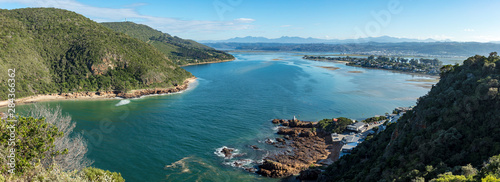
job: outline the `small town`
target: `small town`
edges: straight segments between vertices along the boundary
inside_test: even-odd
[[[354,66],[379,69],[390,70],[405,72],[425,74],[432,75],[439,75],[442,62],[437,59],[428,59],[422,58],[418,59],[414,58],[411,59],[398,57],[390,57],[380,56],[376,57],[372,55],[366,58],[350,57],[349,56],[343,57],[312,56],[304,55],[303,59],[318,61],[337,62],[345,62],[349,66]]]

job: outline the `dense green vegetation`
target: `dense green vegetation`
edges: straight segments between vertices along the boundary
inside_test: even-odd
[[[8,80],[7,69],[16,69],[16,98],[39,94],[65,92],[107,90],[120,90],[125,91],[129,89],[151,87],[167,87],[177,84],[181,84],[184,80],[192,75],[172,62],[163,54],[150,45],[122,33],[116,32],[81,15],[65,10],[50,8],[24,8],[26,9],[0,10],[0,54],[0,82],[4,83]],[[7,84],[0,84],[0,98],[5,101],[7,97]]]
[[[473,167],[469,164],[465,166],[456,167],[451,171],[447,172],[443,174],[439,174],[437,178],[430,180],[433,182],[472,182],[476,181],[491,182],[496,182],[500,181],[500,155],[497,155],[490,158],[484,165],[480,171]],[[419,181],[424,181],[424,178],[418,178]]]
[[[317,127],[317,128],[327,132],[334,133],[343,133],[346,129],[347,125],[353,124],[353,122],[351,119],[343,117],[338,117],[335,122],[334,119],[324,119],[318,122]]]
[[[120,173],[105,171],[101,169],[91,168],[86,168],[81,171],[76,170],[68,171],[61,170],[63,166],[56,165],[53,159],[59,156],[63,157],[68,156],[68,149],[60,150],[56,150],[55,141],[65,136],[56,125],[48,122],[44,118],[22,117],[18,117],[16,123],[10,122],[3,120],[0,121],[0,154],[5,157],[0,158],[0,181],[92,181],[124,181]],[[13,160],[11,158],[15,159],[15,169],[12,169],[10,164]]]
[[[203,45],[191,40],[182,39],[176,36],[172,36],[166,33],[163,33],[148,26],[131,22],[110,22],[101,24],[118,32],[121,32],[148,43],[152,45],[174,62],[179,65],[195,64],[207,62],[216,62],[235,59],[233,56],[222,51],[216,50],[207,46]]]
[[[486,172],[480,174],[477,178],[499,178],[499,157],[488,159],[492,156],[500,154],[500,113],[500,95],[498,91],[500,84],[500,57],[495,53],[491,53],[489,57],[476,55],[465,60],[462,66],[449,66],[442,69],[441,78],[428,94],[418,99],[417,105],[401,117],[397,123],[388,125],[386,130],[357,146],[350,155],[345,156],[330,166],[324,174],[323,181],[393,181],[430,180],[436,178],[447,178],[451,175],[463,175],[458,169],[469,164],[474,168],[480,169],[484,164],[489,162],[487,169],[491,168],[491,172],[481,169]]]
[[[53,155],[59,155],[64,153],[64,151],[51,151],[49,150],[55,147],[53,143],[56,138],[62,136],[57,127],[49,124],[45,122],[45,118],[37,119],[30,117],[19,117],[17,123],[9,123],[3,119],[0,128],[0,141],[2,149],[11,148],[9,144],[13,144],[15,151],[18,155],[15,155],[16,172],[24,173],[34,168],[40,160],[46,158],[45,153],[49,152]],[[8,172],[6,167],[3,167],[0,172],[4,174]],[[4,166],[7,164],[3,163],[0,165]],[[11,135],[15,136],[17,137],[11,137]]]
[[[419,73],[434,75],[440,74],[440,69],[443,63],[437,59],[427,59],[423,58],[417,59],[409,59],[398,57],[392,57],[378,56],[376,57],[372,55],[366,58],[358,58],[346,56],[347,57],[336,57],[314,56],[310,56],[306,55],[302,58],[305,59],[319,61],[347,61],[346,65],[353,66],[359,66],[363,67],[383,69],[390,70],[394,70],[406,72]]]
[[[385,116],[376,116],[374,117],[368,118],[360,122],[369,123],[377,122],[380,121],[385,120],[388,118]]]

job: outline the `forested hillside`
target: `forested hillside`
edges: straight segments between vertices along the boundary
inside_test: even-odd
[[[26,9],[0,10],[0,72],[0,82],[4,83],[8,80],[7,69],[15,69],[16,89],[16,98],[39,94],[57,93],[62,92],[109,90],[120,90],[124,91],[135,88],[156,87],[167,87],[182,83],[187,78],[193,75],[171,62],[167,57],[152,46],[122,33],[116,32],[81,15],[70,11],[52,8],[24,8]],[[0,100],[7,100],[7,84],[0,84]]]
[[[484,178],[494,179],[500,177],[500,162],[499,157],[489,158],[500,153],[500,95],[498,91],[500,84],[500,57],[495,53],[491,53],[489,57],[479,56],[471,57],[464,61],[463,66],[446,66],[442,68],[441,79],[431,90],[428,94],[420,98],[415,108],[406,114],[395,124],[389,125],[386,130],[356,147],[352,154],[344,157],[329,167],[322,180],[327,181],[420,181],[438,178],[444,179],[451,178],[479,181]],[[481,172],[475,175],[480,168]]]
[[[216,50],[210,47],[203,45],[191,40],[182,39],[178,37],[163,33],[148,26],[131,22],[112,22],[108,23],[102,23],[103,25],[116,31],[124,33],[132,37],[139,39],[152,45],[167,56],[171,60],[177,64],[180,65],[196,64],[208,62],[217,62],[231,60],[235,58],[233,56],[222,51]]]

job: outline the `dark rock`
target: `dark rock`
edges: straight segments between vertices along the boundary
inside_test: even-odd
[[[285,177],[290,176],[299,172],[300,171],[295,168],[291,167],[282,163],[270,160],[266,160],[263,164],[259,166],[259,171],[258,169],[257,173],[267,177],[274,177],[272,178]]]
[[[299,131],[294,129],[288,128],[279,128],[278,132],[277,133],[281,135],[289,135],[293,137],[296,136],[298,136],[299,132]]]
[[[249,172],[254,173],[258,170],[257,169],[252,167],[243,168],[245,169],[245,170]]]
[[[246,153],[239,153],[237,154],[231,154],[233,155],[231,156],[236,158],[237,157],[241,157],[246,155]]]
[[[251,145],[250,147],[255,150],[259,150],[260,148],[255,145]]]
[[[276,141],[279,142],[284,142],[286,141],[282,138],[276,138]]]
[[[233,152],[234,150],[235,149],[223,148],[221,152],[225,155],[226,158],[231,158],[232,154],[232,150]]]
[[[243,167],[243,165],[248,164],[253,162],[252,160],[248,159],[240,159],[242,160],[237,160],[233,162],[232,163],[233,166],[236,167]]]
[[[307,131],[305,131],[299,134],[301,135],[298,136],[303,137],[311,137],[316,135],[315,132]]]
[[[273,145],[277,148],[286,148],[286,146],[284,145],[275,144]]]
[[[296,120],[290,120],[289,126],[292,127],[308,128],[313,128],[314,126],[315,125],[311,122],[308,122]]]
[[[289,122],[285,120],[284,120],[280,123],[284,126],[289,126]]]
[[[274,124],[279,124],[280,122],[281,121],[277,119],[273,119],[272,122]]]
[[[321,174],[321,170],[317,169],[306,169],[308,170],[301,171],[299,177],[298,175],[297,179],[302,180],[317,180],[320,174]]]

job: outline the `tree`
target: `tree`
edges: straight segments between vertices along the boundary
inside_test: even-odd
[[[63,155],[54,155],[56,156],[47,155],[43,161],[44,166],[49,166],[53,164],[56,164],[60,166],[65,170],[79,170],[91,165],[94,162],[90,160],[85,156],[88,150],[87,147],[87,143],[83,137],[80,133],[73,134],[73,130],[76,126],[76,123],[72,122],[71,117],[67,115],[63,115],[60,107],[58,106],[52,109],[46,106],[36,104],[31,107],[29,115],[34,118],[44,118],[45,122],[58,128],[58,131],[62,133],[61,137],[56,138],[54,141],[54,147],[51,151],[51,153],[55,153],[58,151],[68,151]]]
[[[0,125],[0,155],[5,156],[9,155],[10,147],[8,143],[12,132],[16,135],[14,148],[16,152],[15,158],[16,170],[14,174],[8,173],[7,158],[3,157],[0,158],[0,181],[85,181],[97,181],[101,182],[108,181],[124,181],[120,173],[106,171],[94,168],[85,168],[92,163],[85,156],[87,150],[87,146],[85,141],[80,134],[72,134],[75,124],[71,122],[71,117],[62,115],[61,108],[50,109],[44,106],[35,105],[31,109],[30,116],[18,116],[15,131],[10,130],[11,124],[5,120],[1,120]]]

